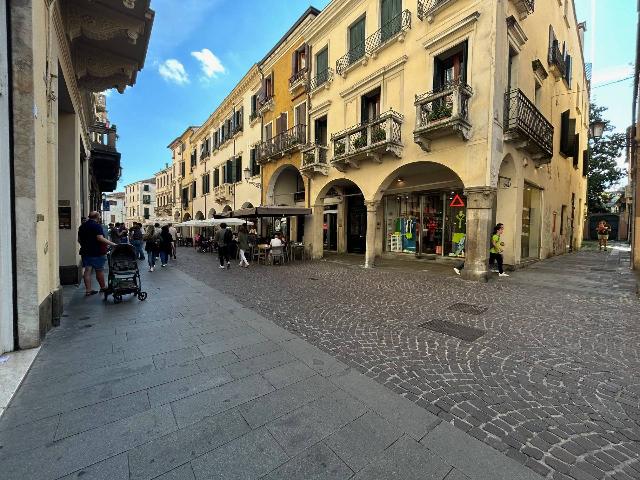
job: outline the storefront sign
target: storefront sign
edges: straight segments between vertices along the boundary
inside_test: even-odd
[[[461,197],[457,194],[456,194],[452,200],[449,206],[452,207],[463,207],[465,206],[464,202]]]

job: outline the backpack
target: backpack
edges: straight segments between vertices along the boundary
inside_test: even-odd
[[[231,230],[227,228],[225,231],[224,236],[224,241],[226,245],[230,245],[231,244],[233,239],[233,235]]]

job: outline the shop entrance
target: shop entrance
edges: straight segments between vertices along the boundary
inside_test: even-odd
[[[363,196],[351,192],[347,189],[347,252],[354,253],[364,254],[366,249],[366,228],[367,222],[366,218],[367,214]]]
[[[432,255],[463,258],[465,254],[466,236],[466,198],[463,193],[463,184],[455,173],[445,166],[429,162],[417,162],[400,168],[393,174],[393,178],[386,181],[387,187],[383,197],[384,223],[384,238],[382,248],[383,252],[398,254],[411,254],[417,257]]]
[[[541,190],[530,184],[525,183],[523,193],[522,222],[521,245],[521,259],[539,258],[540,244],[541,214],[540,202],[541,198]]]
[[[337,251],[337,220],[338,214],[337,208],[335,209],[325,210],[324,214],[323,223],[323,249],[330,251]]]

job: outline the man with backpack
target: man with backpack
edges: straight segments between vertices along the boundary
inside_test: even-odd
[[[233,236],[231,231],[224,222],[222,223],[215,237],[215,241],[217,245],[220,264],[219,268],[223,269],[225,268],[230,269],[230,260],[229,249],[232,242]],[[226,267],[224,266],[226,261]]]

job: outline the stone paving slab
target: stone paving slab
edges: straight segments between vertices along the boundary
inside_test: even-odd
[[[441,420],[295,335],[180,271],[142,273],[148,301],[126,300],[120,306],[82,297],[80,290],[64,293],[70,301],[61,327],[55,331],[50,354],[48,337],[34,365],[34,378],[28,377],[0,420],[0,477],[11,479],[110,479],[272,479],[429,478],[467,480],[462,474],[463,461],[454,455],[449,460],[413,437],[426,439]],[[47,362],[62,359],[66,347],[68,355],[48,377],[46,373]],[[501,456],[522,470],[529,471],[481,442],[479,448]],[[184,300],[192,287],[199,304]],[[79,327],[87,322],[95,323],[101,331]],[[166,289],[173,291],[169,298],[161,295]]]

